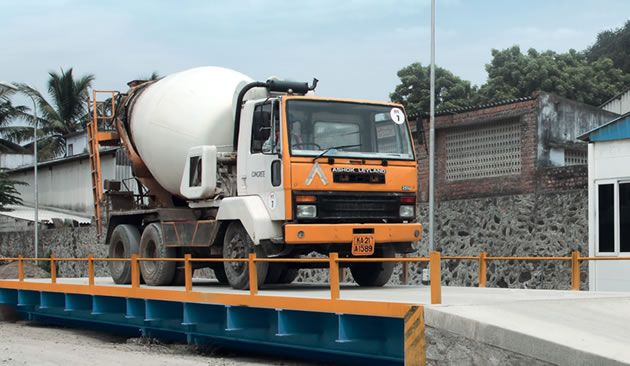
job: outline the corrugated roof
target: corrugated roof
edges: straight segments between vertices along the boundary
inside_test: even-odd
[[[50,160],[38,162],[38,168],[52,165],[56,165],[75,160],[77,160],[89,157],[89,153],[86,152],[66,157],[62,157]],[[22,166],[8,171],[6,172],[14,172],[28,170],[34,170],[32,163],[31,165]],[[102,155],[106,153],[116,151],[120,147],[108,147],[100,149],[100,154]]]
[[[607,123],[591,130],[578,137],[578,139],[589,142],[617,140],[624,139],[630,139],[630,113],[626,113],[626,114],[614,119]]]
[[[533,100],[537,97],[533,95],[519,98],[508,99],[502,100],[495,102],[467,107],[449,109],[445,110],[441,110],[435,114],[437,116],[462,113],[477,110],[488,108],[520,102]],[[408,118],[415,119],[419,117],[423,117],[428,116],[428,113],[418,115],[413,115]]]
[[[600,105],[599,108],[603,108],[604,107],[611,102],[615,100],[620,98],[623,95],[629,92],[630,92],[630,86],[629,86],[623,90],[619,93],[609,99]]]
[[[38,221],[48,224],[52,224],[54,219],[66,220],[67,219],[78,222],[80,224],[91,224],[91,217],[75,214],[63,213],[40,208],[38,211]],[[28,221],[34,221],[34,208],[26,206],[16,205],[5,206],[13,211],[0,211],[0,215]]]

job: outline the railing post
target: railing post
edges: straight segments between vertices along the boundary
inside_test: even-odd
[[[334,252],[329,254],[329,277],[331,296],[331,300],[338,300],[340,296],[339,271],[338,253]]]
[[[575,291],[580,291],[580,251],[573,251],[571,258],[571,289]]]
[[[93,255],[89,255],[88,258],[88,276],[89,286],[93,286],[94,284],[94,262]]]
[[[256,254],[254,253],[250,253],[249,256],[248,261],[249,283],[250,291],[250,295],[257,295],[258,291],[258,279],[256,265]]]
[[[56,271],[57,273],[56,261],[54,256],[52,254],[50,257],[50,267],[51,279],[51,283],[55,284],[56,282],[57,276]]]
[[[479,259],[479,287],[485,288],[486,287],[487,279],[487,264],[486,260],[487,254],[486,252],[480,252]]]
[[[430,277],[431,299],[431,304],[441,304],[441,256],[440,252],[435,251],[431,251],[429,255],[430,263]]]
[[[184,261],[185,286],[186,293],[187,292],[191,292],[192,290],[192,268],[190,260],[191,258],[191,254],[185,254]]]
[[[23,258],[20,254],[20,256],[18,256],[18,279],[20,282],[24,281],[24,267]]]
[[[134,288],[138,288],[140,284],[140,275],[138,259],[138,255],[136,254],[132,254],[131,257],[131,287]]]

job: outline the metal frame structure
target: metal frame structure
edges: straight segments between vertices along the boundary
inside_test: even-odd
[[[116,145],[119,141],[118,135],[115,129],[111,127],[114,121],[113,117],[115,114],[115,99],[118,94],[118,91],[108,90],[92,90],[92,99],[88,104],[88,114],[91,118],[87,125],[89,152],[94,208],[94,213],[98,235],[102,234],[102,212],[101,205],[103,198],[103,186],[102,173],[100,159],[100,149],[101,145]],[[104,107],[106,103],[111,103],[111,109],[109,114],[99,111],[100,106]],[[98,101],[98,96],[103,94],[111,96],[106,101]],[[106,127],[110,124],[110,128]]]
[[[346,300],[340,297],[340,268],[343,263],[381,261],[409,263],[429,263],[433,280],[441,278],[441,265],[443,260],[470,260],[479,262],[479,287],[486,287],[487,261],[565,261],[571,264],[571,290],[580,290],[580,266],[582,261],[630,260],[630,257],[581,257],[579,252],[573,251],[570,257],[527,257],[489,256],[483,251],[477,256],[443,256],[438,252],[431,252],[429,257],[375,258],[339,258],[335,252],[328,258],[257,258],[254,253],[247,258],[192,258],[189,254],[182,258],[89,258],[3,258],[18,263],[18,280],[0,280],[0,306],[8,306],[29,319],[45,321],[67,325],[86,326],[105,331],[112,330],[126,334],[150,336],[197,344],[208,343],[222,344],[258,352],[280,354],[324,361],[344,361],[350,364],[392,364],[421,365],[426,363],[423,303],[442,304],[440,281],[431,281],[430,300],[407,303],[380,301]],[[250,287],[248,292],[209,292],[195,291],[192,275],[194,262],[220,262],[224,261],[245,262],[253,269],[258,262],[310,262],[328,264],[330,298],[314,298],[295,296],[273,296],[258,294],[257,270],[250,271]],[[141,286],[139,266],[140,261],[175,261],[184,263],[185,286],[165,288]],[[131,285],[110,285],[97,284],[95,278],[95,262],[130,261],[132,276]],[[87,262],[87,283],[80,284],[56,277],[57,264],[61,261]],[[50,261],[51,281],[25,280],[24,265],[25,261]]]

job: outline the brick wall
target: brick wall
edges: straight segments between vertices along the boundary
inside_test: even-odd
[[[437,185],[436,198],[442,200],[460,199],[471,197],[493,196],[525,193],[534,191],[536,187],[537,117],[537,101],[534,99],[453,114],[436,116],[436,154],[437,172],[436,181]],[[490,122],[513,121],[517,119],[521,125],[521,174],[517,175],[483,178],[450,182],[446,180],[446,134],[458,127],[477,125]],[[428,198],[429,164],[428,157],[429,122],[427,117],[415,122],[422,125],[424,136],[417,137],[422,133],[416,134],[416,149],[418,160],[419,185],[420,189],[419,195],[422,202],[426,202]]]
[[[585,165],[574,165],[576,166],[556,167],[543,167],[538,170],[538,190],[544,192],[560,191],[565,190],[587,189],[588,185],[588,167]]]

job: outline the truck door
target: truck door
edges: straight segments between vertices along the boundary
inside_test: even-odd
[[[273,220],[285,220],[283,183],[280,135],[282,137],[279,110],[279,104],[277,100],[271,100],[254,105],[250,125],[250,134],[249,143],[239,144],[239,154],[243,154],[248,157],[245,163],[246,169],[239,169],[239,195],[257,195],[261,197]],[[240,146],[248,146],[247,152]],[[238,160],[243,163],[243,158]]]

